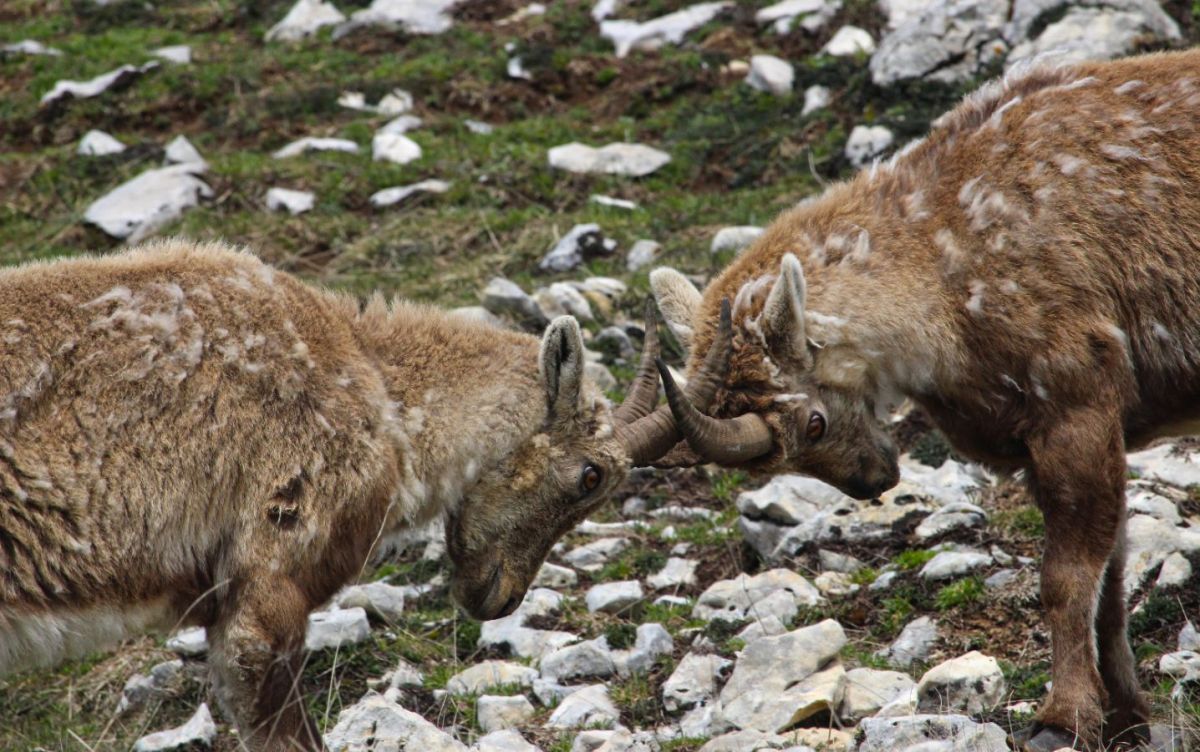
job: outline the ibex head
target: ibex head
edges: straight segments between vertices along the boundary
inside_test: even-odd
[[[654,410],[659,391],[654,363],[659,351],[652,305],[647,306],[646,338],[642,365],[624,404],[614,410],[584,375],[584,348],[578,324],[569,315],[554,320],[544,333],[540,354],[540,375],[547,405],[544,425],[495,468],[485,472],[448,520],[447,546],[455,567],[452,595],[473,616],[484,620],[502,617],[516,609],[553,544],[607,499],[633,466],[650,464],[678,441],[668,412]]]
[[[692,365],[712,359],[714,351],[727,350],[730,365],[708,413],[721,418],[708,417],[675,388],[665,370],[662,377],[678,427],[699,459],[768,472],[797,472],[816,477],[857,498],[872,498],[898,482],[897,448],[874,418],[871,396],[839,384],[824,382],[814,365],[821,352],[807,337],[805,315],[806,284],[798,259],[788,253],[770,286],[747,287],[750,298],[765,292],[765,301],[745,300],[738,307],[759,313],[742,316],[735,327],[722,323],[706,354],[692,352]],[[707,323],[695,320],[703,297],[685,277],[671,269],[659,269],[652,276],[653,290],[672,330],[686,343]],[[722,318],[730,316],[725,302]]]

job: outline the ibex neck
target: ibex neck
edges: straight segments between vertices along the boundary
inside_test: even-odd
[[[453,508],[476,481],[480,470],[502,457],[542,426],[546,413],[545,400],[538,371],[538,339],[453,316],[434,308],[399,302],[388,308],[375,300],[358,319],[361,340],[378,365],[396,410],[396,451],[400,474],[395,513],[407,524],[420,525]]]

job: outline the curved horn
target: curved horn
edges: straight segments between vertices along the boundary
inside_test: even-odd
[[[624,402],[615,410],[614,417],[620,424],[628,424],[651,413],[654,409],[658,400],[659,378],[655,363],[659,355],[659,347],[656,316],[653,300],[647,299],[645,306],[644,325],[645,337],[639,370],[632,383]]]
[[[732,322],[730,301],[726,297],[721,304],[719,324],[718,330],[701,366],[693,378],[689,380],[685,391],[689,399],[701,411],[707,411],[711,405],[719,388],[723,386],[729,371],[732,351]]]
[[[667,399],[676,424],[692,448],[707,460],[721,464],[738,464],[764,455],[770,451],[773,444],[771,429],[760,416],[750,413],[731,419],[715,419],[701,413],[678,388],[664,362],[660,358],[658,365]]]

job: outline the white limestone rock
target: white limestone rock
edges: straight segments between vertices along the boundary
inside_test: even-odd
[[[1172,444],[1161,444],[1149,449],[1128,454],[1126,460],[1128,469],[1144,480],[1158,481],[1182,488],[1200,484],[1200,452],[1180,453]]]
[[[1178,552],[1173,552],[1163,561],[1158,578],[1155,583],[1155,588],[1164,589],[1182,587],[1192,578],[1192,567],[1188,559]]]
[[[604,637],[569,645],[544,655],[539,664],[542,678],[558,683],[566,683],[582,679],[605,679],[617,673],[612,653]]]
[[[907,668],[917,661],[923,661],[929,656],[939,636],[936,622],[928,616],[922,616],[909,622],[890,646],[876,651],[875,655],[887,660],[889,664],[901,668]]]
[[[947,505],[937,510],[923,520],[913,532],[918,541],[925,542],[953,532],[983,526],[987,520],[987,512],[978,506],[967,502],[960,502]]]
[[[637,580],[627,581],[611,582],[596,584],[589,589],[585,597],[586,604],[590,613],[618,613],[641,601],[645,597],[640,584]]]
[[[422,158],[422,151],[421,146],[405,135],[396,133],[376,133],[372,140],[372,158],[376,161],[386,161],[398,164],[406,164]]]
[[[761,54],[752,56],[750,62],[750,71],[745,80],[748,85],[755,89],[779,96],[790,94],[793,88],[795,74],[793,66],[783,59],[770,55]]]
[[[696,569],[698,565],[697,561],[671,556],[659,572],[649,576],[646,580],[647,585],[652,589],[657,590],[694,585],[696,581]]]
[[[591,685],[582,688],[565,697],[548,719],[546,726],[550,728],[563,729],[610,726],[617,723],[619,719],[619,712],[610,698],[607,689],[604,685]]]
[[[841,701],[846,672],[838,663],[827,667],[846,643],[845,633],[835,620],[826,620],[777,637],[765,637],[750,644],[743,651],[729,680],[721,692],[719,700],[721,716],[738,728],[772,732],[781,731],[822,710],[835,710]]]
[[[768,614],[756,618],[736,635],[747,645],[763,637],[785,634],[788,630],[787,626],[775,614]]]
[[[633,272],[652,264],[656,259],[661,248],[661,244],[655,241],[647,239],[638,239],[628,251],[626,258],[626,267],[628,271]]]
[[[296,41],[314,35],[320,28],[340,24],[347,19],[332,3],[322,0],[298,0],[284,17],[264,34],[266,41]]]
[[[353,13],[349,22],[339,30],[339,35],[363,26],[379,25],[390,28],[398,28],[410,34],[435,35],[448,31],[453,24],[452,8],[460,0],[374,0],[369,7]]]
[[[422,118],[411,114],[402,114],[389,121],[378,129],[375,133],[403,134],[422,126],[423,122]]]
[[[829,88],[821,85],[811,85],[804,91],[804,103],[801,115],[806,116],[814,112],[828,107],[832,100],[832,93]]]
[[[423,752],[466,752],[465,746],[421,716],[405,709],[398,704],[375,694],[369,694],[357,703],[343,709],[334,728],[325,735],[325,743],[331,752],[405,752],[419,750]]]
[[[849,596],[859,591],[860,586],[852,581],[852,576],[842,572],[823,572],[813,579],[813,584],[824,596],[832,598]]]
[[[97,96],[115,87],[125,86],[145,73],[158,68],[160,64],[155,60],[139,66],[123,65],[109,72],[85,81],[63,80],[56,82],[52,89],[42,96],[40,103],[43,107],[68,101],[73,98],[89,98]]]
[[[939,580],[952,578],[971,573],[983,568],[990,566],[994,563],[990,554],[976,551],[964,550],[960,551],[953,550],[939,552],[922,567],[919,575],[925,580]]]
[[[349,153],[358,153],[359,145],[350,140],[338,138],[303,137],[288,144],[273,153],[273,158],[280,159],[294,157],[309,151],[337,151]]]
[[[818,564],[822,571],[852,574],[861,570],[865,566],[863,562],[851,555],[839,553],[825,549],[818,549]]]
[[[11,55],[23,54],[24,55],[40,55],[56,57],[63,55],[61,50],[44,45],[36,40],[26,39],[0,46],[0,53]]]
[[[191,47],[187,45],[174,45],[161,47],[151,51],[151,54],[165,61],[178,65],[188,65],[192,62],[191,53]]]
[[[564,554],[562,558],[572,566],[585,572],[593,572],[598,571],[614,557],[626,550],[632,544],[628,538],[601,538],[579,546]]]
[[[1064,0],[1016,0],[1013,4],[1013,18],[1005,32],[1007,38],[1014,45],[1006,61],[1008,67],[1045,55],[1052,55],[1055,62],[1069,63],[1109,59],[1129,54],[1149,41],[1164,43],[1181,39],[1180,31],[1175,21],[1154,0],[1090,0],[1068,3]],[[1026,37],[1039,18],[1051,17],[1057,9],[1066,9],[1062,16],[1045,27],[1035,39]]]
[[[185,136],[179,135],[166,145],[164,152],[164,159],[166,164],[193,164],[206,165],[205,161],[198,151]]]
[[[378,191],[370,196],[369,201],[375,208],[382,208],[400,203],[411,196],[421,193],[445,193],[451,188],[450,183],[437,179],[428,179],[410,185],[391,187]]]
[[[127,147],[108,133],[95,129],[87,131],[79,142],[76,153],[82,156],[104,156],[123,152]]]
[[[852,725],[857,723],[862,719],[873,715],[889,703],[912,692],[918,686],[909,675],[900,672],[862,668],[856,668],[847,672],[843,698],[837,712],[843,723]]]
[[[472,752],[542,752],[539,748],[525,740],[517,730],[508,729],[490,733],[480,737],[472,748]]]
[[[541,588],[529,590],[516,612],[500,619],[483,622],[478,644],[481,648],[507,649],[511,655],[526,658],[537,659],[548,653],[575,642],[579,639],[576,635],[562,631],[534,629],[526,626],[526,621],[534,616],[551,614],[561,606],[562,596],[554,591]]]
[[[337,100],[338,104],[348,109],[377,114],[389,117],[397,118],[390,123],[393,127],[387,132],[404,132],[397,131],[398,125],[398,117],[412,110],[414,105],[414,99],[411,93],[403,89],[397,88],[387,94],[383,95],[377,103],[373,105],[367,103],[363,93],[355,91],[347,91],[342,93]],[[401,124],[408,125],[412,121],[400,121]],[[421,119],[417,118],[418,126]]]
[[[928,670],[921,678],[917,690],[920,711],[931,713],[961,712],[972,715],[981,715],[989,712],[1002,702],[1007,688],[1003,674],[996,660],[977,651],[972,651],[966,654],[944,662]]]
[[[1177,642],[1178,649],[1182,651],[1189,651],[1200,652],[1200,633],[1192,622],[1188,621],[1181,630]]]
[[[540,568],[532,583],[532,587],[538,587],[559,589],[573,586],[577,584],[578,576],[574,570],[545,561]]]
[[[84,213],[84,221],[96,226],[112,237],[136,243],[178,218],[188,209],[197,205],[200,199],[212,197],[212,189],[197,176],[205,171],[205,165],[192,163],[148,170],[123,183],[91,204]]]
[[[629,649],[612,651],[613,660],[619,676],[626,677],[639,673],[650,672],[659,657],[672,654],[674,647],[674,641],[670,634],[660,623],[647,623],[637,626],[634,646]]]
[[[761,25],[772,24],[776,32],[782,34],[789,32],[799,19],[799,26],[809,33],[815,32],[825,25],[841,8],[841,0],[783,0],[756,11],[755,21]]]
[[[764,232],[764,228],[755,226],[732,226],[720,229],[713,238],[710,247],[710,252],[715,254],[727,251],[740,252],[754,243]]]
[[[267,208],[273,211],[285,210],[294,216],[311,210],[315,204],[315,196],[312,192],[295,190],[273,186],[266,194],[266,202]]]
[[[535,708],[524,695],[504,696],[483,695],[478,698],[476,702],[477,717],[480,728],[486,733],[513,728],[524,724],[535,714]]]
[[[634,210],[638,209],[638,204],[633,201],[612,197],[600,194],[594,194],[589,197],[589,201],[599,205],[628,210]]]
[[[905,717],[867,718],[860,723],[862,739],[856,752],[955,752],[959,750],[974,752],[1008,752],[1007,735],[999,726],[991,723],[978,723],[964,715],[910,715]]]
[[[1200,682],[1200,653],[1188,650],[1182,650],[1164,655],[1160,658],[1159,668],[1160,672],[1175,679],[1179,682]]]
[[[616,142],[597,148],[577,142],[551,148],[548,152],[548,160],[551,167],[577,173],[595,173],[639,177],[653,173],[671,161],[670,154],[643,144]]]
[[[554,282],[550,286],[535,290],[533,297],[546,316],[552,318],[564,315],[572,315],[582,322],[590,322],[595,318],[587,298],[569,283],[561,282]]]
[[[172,689],[183,668],[182,660],[177,659],[160,663],[153,666],[147,674],[135,674],[126,681],[117,708],[117,713],[121,714],[143,705],[150,699],[164,695]]]
[[[206,629],[202,627],[188,627],[177,632],[168,639],[165,644],[166,648],[181,656],[194,657],[206,654],[209,647],[206,634]]]
[[[539,268],[544,271],[562,272],[574,269],[589,259],[609,255],[616,250],[616,242],[604,236],[597,224],[588,223],[574,226],[568,233],[560,238],[555,245],[539,262]]]
[[[1010,0],[949,0],[945,2],[926,3],[920,13],[908,13],[908,19],[882,38],[870,62],[871,79],[879,86],[889,86],[903,80],[925,79],[947,83],[963,81],[982,71],[983,67],[1005,51],[1006,47],[1001,37],[1008,18]]]
[[[894,141],[894,133],[884,126],[874,126],[856,125],[851,132],[844,149],[845,156],[854,167],[861,167],[887,150]]]
[[[709,22],[726,8],[732,6],[733,2],[703,2],[688,6],[678,11],[643,22],[607,19],[600,21],[600,34],[614,44],[617,57],[623,58],[632,50],[654,50],[666,44],[680,44],[687,33]]]
[[[825,54],[837,57],[847,57],[862,54],[869,55],[875,51],[875,42],[869,32],[856,26],[846,25],[839,29],[820,51]]]
[[[446,691],[456,695],[481,695],[498,688],[515,686],[532,687],[533,681],[538,675],[538,671],[528,666],[501,660],[486,660],[469,667],[451,677],[446,684]]]
[[[548,322],[548,318],[531,296],[526,293],[516,284],[502,277],[496,277],[491,279],[482,294],[482,306],[496,315],[509,315],[536,329],[542,329]]]
[[[716,654],[705,654],[687,653],[661,688],[664,708],[670,712],[685,710],[708,702],[717,694],[721,678],[734,663]]]
[[[165,752],[169,750],[190,748],[194,745],[211,746],[217,734],[217,729],[207,704],[202,703],[194,714],[181,726],[171,729],[150,734],[139,739],[134,745],[134,752]]]
[[[707,620],[721,619],[736,621],[746,618],[760,618],[772,613],[785,622],[793,618],[801,606],[815,606],[825,601],[814,586],[799,574],[785,569],[774,569],[752,576],[742,574],[735,578],[714,583],[700,596],[693,610],[693,616]]]
[[[1190,526],[1177,526],[1145,514],[1134,514],[1129,517],[1126,527],[1127,546],[1126,553],[1125,590],[1130,593],[1137,589],[1150,571],[1164,562],[1174,552],[1189,553],[1200,550],[1200,529]]]
[[[314,612],[309,615],[304,647],[311,651],[341,647],[366,641],[370,636],[369,624],[365,610],[359,607],[345,609],[336,609]]]

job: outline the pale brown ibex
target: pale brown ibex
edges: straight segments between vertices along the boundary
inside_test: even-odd
[[[515,610],[554,541],[600,504],[634,464],[650,462],[662,419],[644,420],[657,399],[654,328],[648,326],[647,358],[625,404],[615,410],[583,374],[584,352],[579,326],[568,316],[553,321],[541,340],[416,305],[374,298],[362,310],[351,298],[308,286],[244,253],[219,245],[167,241],[107,257],[38,263],[0,271],[0,674],[54,661],[152,627],[207,626],[217,695],[251,749],[319,749],[322,742],[297,693],[297,673],[308,613],[359,573],[383,536],[444,514],[454,597],[474,616],[488,620]]]
[[[1027,68],[985,86],[935,123],[928,137],[784,214],[700,295],[677,271],[655,271],[651,282],[668,323],[690,345],[693,368],[709,351],[721,300],[734,301],[735,339],[732,366],[707,418],[675,394],[676,417],[696,454],[761,470],[807,472],[861,498],[880,492],[897,481],[895,448],[874,420],[906,397],[922,406],[960,452],[1001,470],[1023,469],[1047,527],[1040,593],[1053,643],[1052,685],[1025,745],[1037,751],[1146,737],[1149,708],[1139,691],[1127,635],[1123,581],[1125,450],[1163,434],[1197,431],[1200,414],[1200,49],[1101,63]]]

